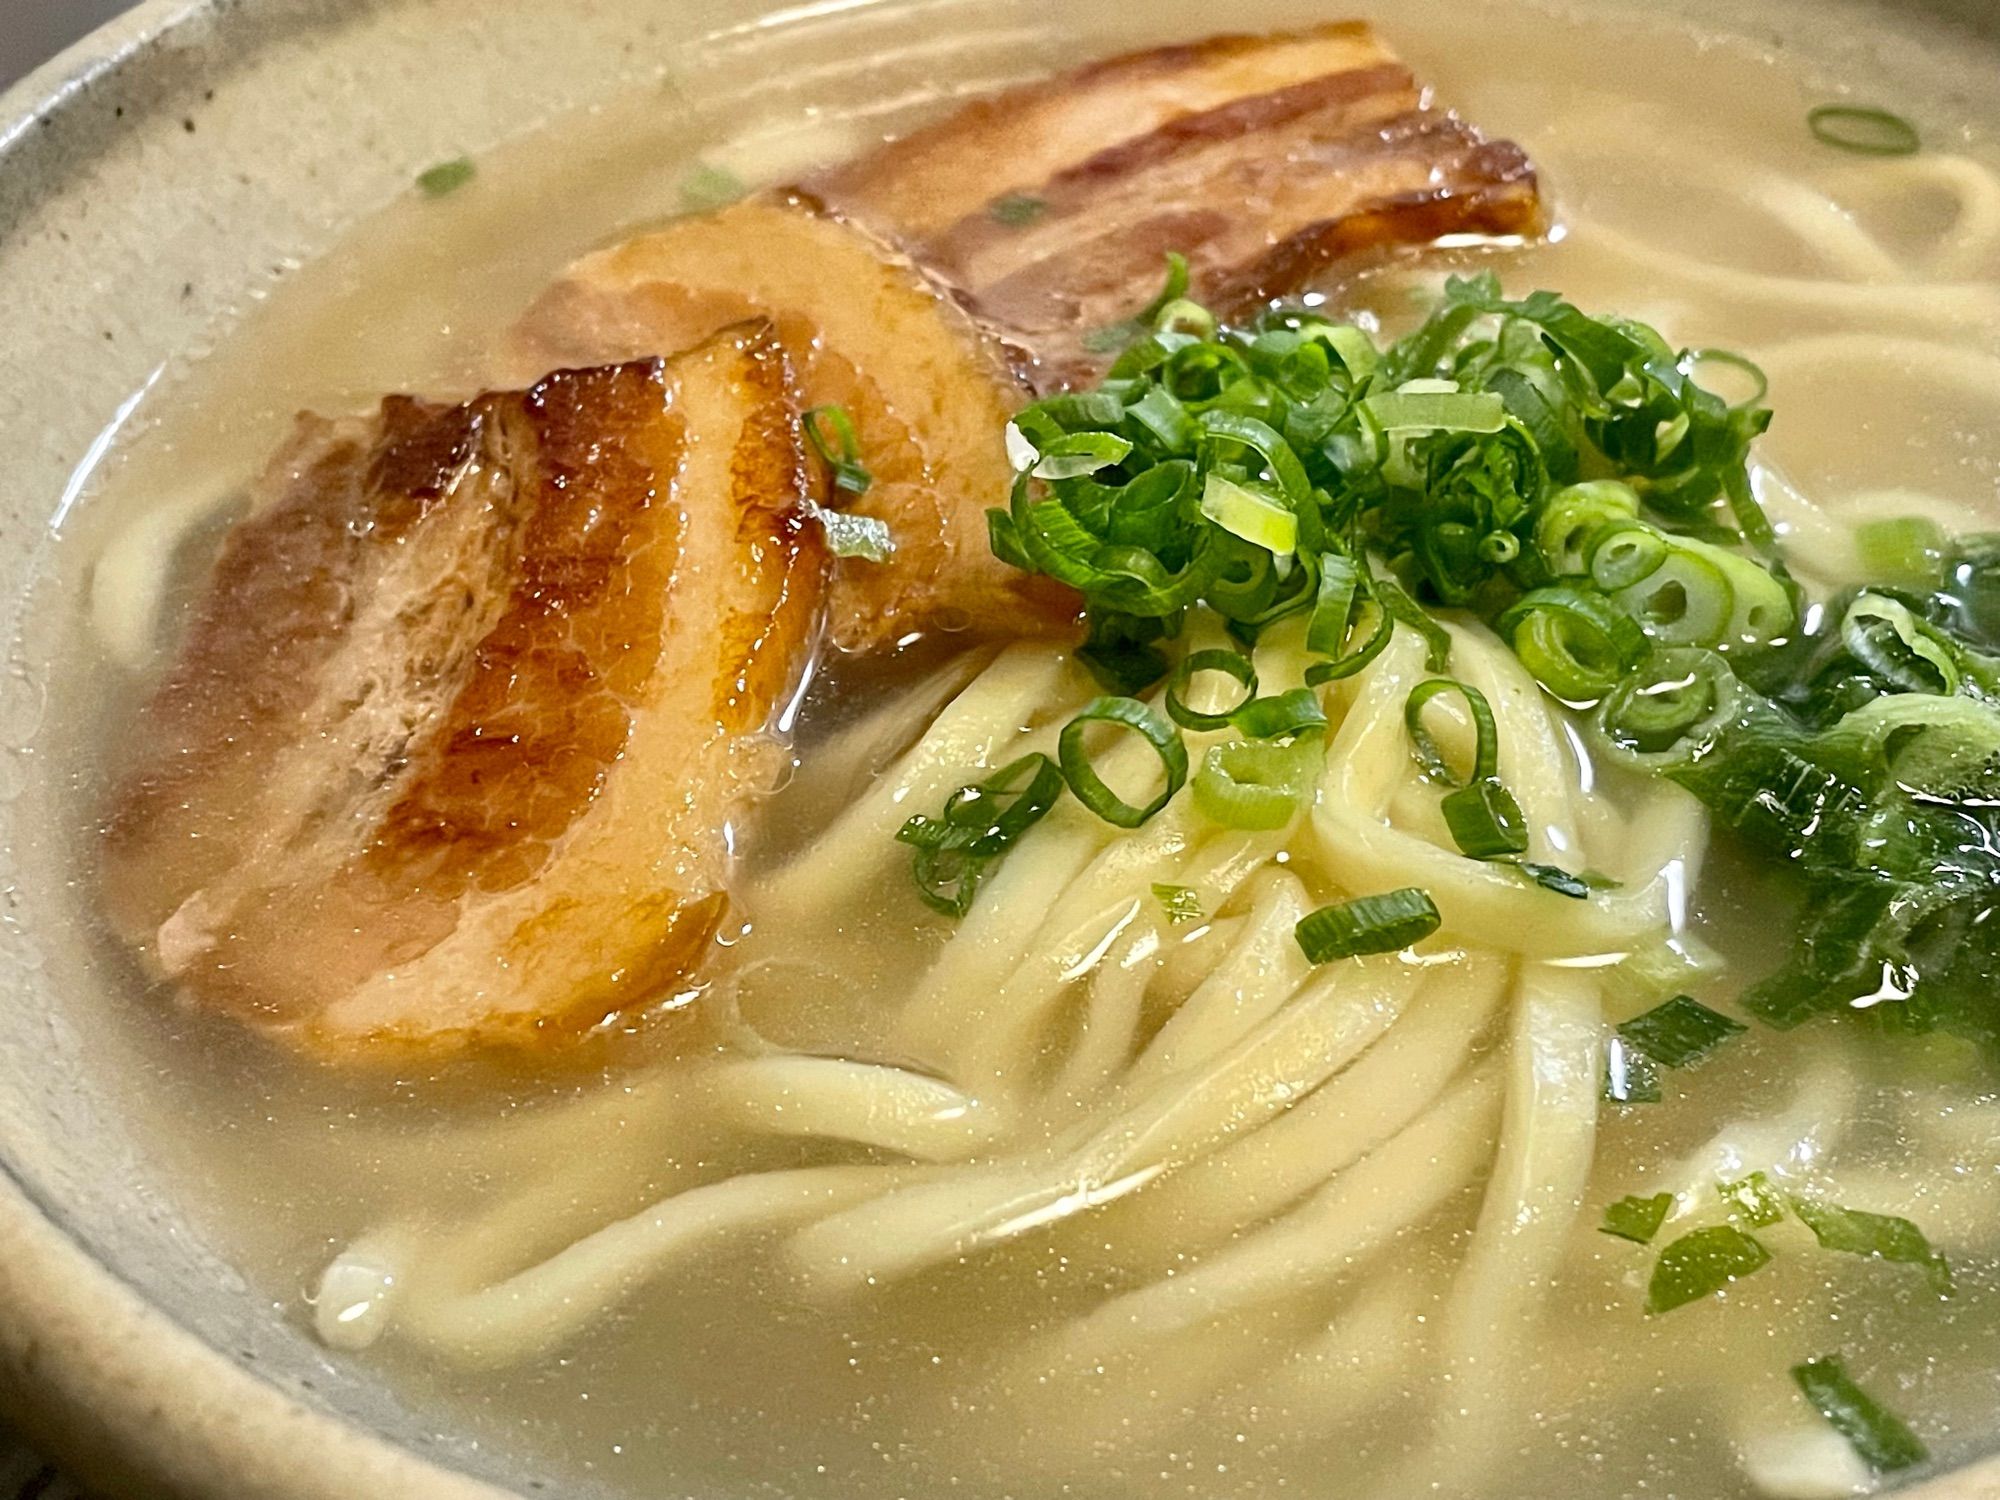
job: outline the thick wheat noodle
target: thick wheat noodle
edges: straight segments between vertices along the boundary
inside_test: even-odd
[[[1473,860],[1388,824],[1382,814],[1407,770],[1402,711],[1411,689],[1427,677],[1420,643],[1403,631],[1370,670],[1361,695],[1341,725],[1330,748],[1328,777],[1310,821],[1314,849],[1326,869],[1346,889],[1357,894],[1415,885],[1433,898],[1452,938],[1536,957],[1605,954],[1628,950],[1664,927],[1664,894],[1657,882],[1574,901],[1540,889],[1511,868]]]
[[[1146,993],[1161,941],[1156,929],[1149,928],[1130,937],[1088,977],[1089,996],[1076,1039],[1050,1092],[1057,1108],[1073,1110],[1095,1100],[1125,1069],[1135,1046]]]
[[[892,1169],[851,1165],[734,1176],[674,1195],[578,1240],[552,1256],[504,1280],[468,1289],[444,1281],[458,1272],[449,1259],[426,1254],[417,1268],[397,1263],[398,1232],[374,1235],[350,1248],[325,1274],[330,1282],[341,1283],[350,1267],[380,1268],[387,1314],[400,1335],[458,1363],[477,1366],[504,1365],[550,1350],[585,1329],[615,1303],[666,1272],[677,1262],[744,1233],[775,1228],[832,1211],[882,1190],[896,1181]]]
[[[1506,1355],[1540,1319],[1545,1293],[1560,1266],[1587,1192],[1594,1147],[1603,1065],[1602,1024],[1597,983],[1592,975],[1525,964],[1518,985],[1505,1063],[1506,1094],[1499,1148],[1476,1226],[1444,1315],[1443,1356],[1451,1378],[1438,1440],[1465,1456],[1452,1466],[1463,1476],[1497,1449],[1490,1438],[1504,1426],[1523,1393],[1511,1385]]]
[[[1119,1296],[1056,1332],[1057,1348],[1079,1362],[1102,1359],[1305,1292],[1346,1276],[1404,1231],[1423,1221],[1474,1180],[1490,1159],[1490,1131],[1501,1102],[1502,1086],[1497,1067],[1487,1062],[1463,1077],[1418,1119],[1327,1183],[1292,1211],[1182,1273]],[[1029,1358],[1036,1366],[1049,1364],[1047,1352],[1036,1351]]]
[[[1488,1029],[1506,987],[1507,964],[1492,955],[1469,955],[1457,964],[1427,970],[1416,997],[1394,1026],[1343,1070],[1276,1120],[1108,1209],[1101,1231],[1093,1225],[1091,1237],[1113,1243],[1124,1266],[1160,1271],[1213,1247],[1289,1206],[1400,1131],[1435,1101]]]
[[[1313,908],[1300,880],[1285,870],[1272,870],[1260,879],[1243,936],[1166,1021],[1133,1065],[1130,1088],[1142,1089],[1207,1062],[1271,1016],[1299,991],[1313,971],[1294,937],[1296,926]]]
[[[974,1099],[946,1082],[904,1069],[837,1058],[783,1054],[725,1061],[699,1070],[685,1084],[704,1104],[709,1117],[740,1130],[762,1135],[821,1138],[863,1145],[925,1161],[942,1162],[968,1157],[992,1142],[1001,1125]]]
[[[1093,1129],[1088,1138],[1031,1160],[960,1173],[839,1215],[804,1232],[790,1246],[790,1261],[805,1275],[831,1291],[906,1275],[942,1259],[966,1255],[1111,1200],[1214,1149],[1233,1135],[1254,1129],[1338,1070],[1401,1012],[1419,972],[1392,961],[1358,967],[1349,986],[1315,988],[1207,1066],[1144,1091]]]
[[[979,772],[997,768],[1031,749],[1052,750],[1055,727],[1049,722],[1070,696],[1063,688],[1071,673],[1063,657],[1044,648],[1017,646],[1005,651],[944,708],[922,739],[805,853],[759,883],[745,898],[750,907],[790,912],[820,909],[840,900],[909,853],[893,836],[912,813],[937,811],[947,796]],[[1039,722],[1043,729],[1024,734],[1023,726]]]
[[[1619,258],[1654,275],[1765,310],[1803,311],[1851,320],[1858,316],[1883,317],[1945,331],[1955,330],[1976,319],[1991,327],[2000,315],[2000,288],[1978,280],[1944,283],[1864,282],[1783,275],[1745,269],[1665,251],[1599,222],[1572,226],[1580,239],[1586,238],[1595,250]]]

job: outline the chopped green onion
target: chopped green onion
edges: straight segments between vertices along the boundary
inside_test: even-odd
[[[1760,404],[1769,392],[1768,377],[1760,367],[1745,357],[1730,351],[1712,348],[1684,351],[1678,363],[1684,374],[1698,383],[1703,366],[1721,366],[1749,379],[1752,390],[1740,399],[1729,403],[1732,408],[1748,408]],[[1726,395],[1715,392],[1726,400]]]
[[[1590,881],[1581,876],[1554,865],[1525,861],[1519,861],[1514,866],[1526,878],[1554,893],[1572,899],[1588,899],[1592,886]]]
[[[1047,212],[1049,205],[1045,199],[1029,194],[1015,193],[1004,195],[990,203],[987,212],[993,220],[1009,227],[1021,227],[1034,223]]]
[[[1808,129],[1823,144],[1858,154],[1889,156],[1913,155],[1920,150],[1921,140],[1917,129],[1903,117],[1881,108],[1838,104],[1823,104],[1812,109],[1807,116]]]
[[[1603,1097],[1610,1102],[1621,1104],[1656,1103],[1662,1099],[1658,1065],[1643,1052],[1615,1036],[1607,1044],[1605,1074],[1602,1091]]]
[[[1757,1170],[1742,1178],[1716,1184],[1716,1191],[1731,1221],[1746,1229],[1762,1228],[1779,1223],[1785,1217],[1785,1200],[1770,1183],[1768,1175]]]
[[[1601,590],[1613,591],[1630,586],[1649,576],[1665,559],[1669,550],[1667,539],[1655,528],[1643,522],[1612,523],[1601,529],[1589,545],[1587,565],[1592,582]]]
[[[1423,638],[1427,646],[1426,669],[1433,672],[1443,671],[1448,665],[1451,649],[1451,638],[1449,632],[1392,579],[1382,578],[1375,581],[1373,587],[1381,603],[1397,623],[1409,626]]]
[[[1677,537],[1671,540],[1667,555],[1644,578],[1612,595],[1614,602],[1639,624],[1646,634],[1669,645],[1713,646],[1724,638],[1735,599],[1724,572],[1700,545]]]
[[[1737,713],[1739,685],[1722,658],[1710,652],[1690,649],[1657,652],[1642,670],[1619,681],[1598,706],[1596,722],[1602,742],[1628,764],[1653,769],[1685,765],[1706,752]]]
[[[1296,551],[1298,536],[1298,516],[1282,503],[1213,472],[1208,473],[1200,506],[1201,513],[1222,529],[1277,556],[1289,558]]]
[[[1429,778],[1453,789],[1497,777],[1498,738],[1496,724],[1489,702],[1478,688],[1451,678],[1431,678],[1413,688],[1406,699],[1404,718],[1413,757]],[[1454,771],[1423,721],[1423,710],[1432,700],[1445,693],[1457,693],[1465,703],[1475,729],[1475,749],[1470,776],[1461,776]]]
[[[1176,726],[1144,703],[1130,697],[1101,697],[1090,702],[1063,728],[1057,745],[1062,773],[1072,791],[1089,810],[1117,828],[1136,829],[1162,810],[1188,780],[1189,762],[1185,744]],[[1134,731],[1155,751],[1165,774],[1161,790],[1142,807],[1127,803],[1108,787],[1097,774],[1084,744],[1085,732],[1092,723],[1105,723]]]
[[[1198,731],[1212,731],[1228,727],[1233,715],[1255,700],[1258,681],[1254,665],[1248,657],[1238,652],[1221,649],[1207,649],[1190,654],[1175,672],[1166,689],[1164,701],[1169,717],[1183,728]],[[1243,687],[1243,695],[1233,706],[1214,711],[1195,710],[1185,700],[1194,677],[1206,672],[1217,672],[1228,676]]]
[[[708,212],[724,207],[744,197],[748,190],[742,179],[728,169],[704,162],[695,164],[683,175],[679,184],[679,195],[683,211],[690,213]]]
[[[1758,1240],[1734,1226],[1720,1225],[1694,1230],[1669,1243],[1660,1254],[1650,1278],[1645,1307],[1649,1314],[1662,1314],[1707,1297],[1762,1269],[1771,1259],[1770,1253]]]
[[[1151,887],[1152,894],[1163,910],[1171,926],[1204,920],[1204,913],[1199,893],[1190,887],[1166,883],[1154,883]]]
[[[1394,617],[1377,599],[1375,589],[1365,572],[1351,559],[1339,553],[1326,553],[1321,556],[1321,574],[1307,634],[1307,650],[1330,659],[1309,665],[1304,678],[1312,687],[1353,675],[1381,654],[1393,635]],[[1349,649],[1356,632],[1355,615],[1363,605],[1372,605],[1375,619],[1370,635]]]
[[[1201,305],[1185,298],[1170,302],[1158,310],[1153,319],[1156,330],[1179,333],[1199,339],[1213,338],[1219,328],[1215,316]]]
[[[449,195],[472,181],[476,174],[476,167],[470,158],[462,156],[433,166],[418,175],[416,184],[425,197],[436,199]]]
[[[1326,728],[1328,721],[1316,690],[1310,687],[1301,687],[1279,694],[1253,700],[1238,708],[1231,717],[1230,723],[1248,738],[1255,740],[1283,738]]]
[[[1938,632],[1919,621],[1906,606],[1885,594],[1861,593],[1849,607],[1841,622],[1841,638],[1848,651],[1870,672],[1886,681],[1894,692],[1949,696],[1958,692],[1961,680],[1956,652]]]
[[[803,431],[815,453],[830,469],[836,489],[857,496],[866,493],[872,483],[872,475],[859,461],[859,442],[852,419],[842,406],[824,405],[808,409],[801,418]]]
[[[1607,1206],[1599,1232],[1643,1245],[1651,1242],[1662,1226],[1674,1203],[1674,1195],[1670,1192],[1663,1192],[1647,1197],[1627,1196]]]
[[[1681,993],[1649,1011],[1617,1026],[1618,1035],[1663,1066],[1676,1069],[1689,1067],[1702,1060],[1729,1039],[1745,1032],[1748,1028]]]
[[[1033,753],[1015,760],[983,781],[962,787],[950,796],[940,817],[912,816],[899,829],[896,839],[914,847],[913,873],[922,899],[940,914],[963,917],[992,863],[1000,858],[1053,807],[1063,788],[1061,772],[1045,754]]]
[[[1564,583],[1531,590],[1501,614],[1496,627],[1509,640],[1527,672],[1559,698],[1574,704],[1599,699],[1647,655],[1647,642],[1636,621],[1600,594]]]
[[[1294,937],[1310,963],[1317,965],[1341,958],[1402,950],[1435,933],[1441,924],[1441,915],[1429,896],[1419,888],[1409,887],[1377,895],[1366,896],[1321,908],[1299,921]]]
[[[1380,356],[1373,342],[1364,331],[1351,325],[1324,324],[1311,330],[1315,336],[1323,339],[1334,351],[1355,381],[1365,380],[1375,372]]]
[[[1884,584],[1913,588],[1935,587],[1941,575],[1949,543],[1939,525],[1927,517],[1914,516],[1871,520],[1856,527],[1853,540],[1865,575]]]
[[[1506,411],[1502,397],[1492,392],[1473,392],[1412,390],[1408,384],[1400,390],[1371,396],[1363,403],[1367,415],[1384,431],[1435,431],[1491,434],[1499,432],[1505,425]]]
[[[1038,460],[1029,471],[1034,478],[1053,481],[1093,474],[1122,462],[1133,451],[1133,443],[1117,434],[1096,432],[1063,435],[1040,446]]]
[[[1529,841],[1525,815],[1513,795],[1497,777],[1489,777],[1455,790],[1442,799],[1440,808],[1455,844],[1466,857],[1478,860],[1491,860],[1525,853]]]
[[[1808,1195],[1791,1195],[1791,1209],[1810,1230],[1823,1248],[1923,1267],[1940,1294],[1949,1294],[1953,1278],[1946,1258],[1933,1248],[1919,1227],[1906,1218],[1845,1208]]]
[[[1197,809],[1209,820],[1225,827],[1249,831],[1268,831],[1285,827],[1309,801],[1323,761],[1323,745],[1317,736],[1304,736],[1284,745],[1271,740],[1238,741],[1210,747],[1193,781],[1192,792]]]
[[[1906,1424],[1872,1398],[1851,1378],[1838,1354],[1812,1358],[1791,1369],[1792,1377],[1810,1404],[1844,1438],[1867,1465],[1877,1473],[1894,1472],[1924,1463],[1929,1457],[1926,1447]]]

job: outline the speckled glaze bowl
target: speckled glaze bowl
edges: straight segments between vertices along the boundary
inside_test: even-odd
[[[50,672],[77,612],[52,560],[63,517],[89,497],[69,477],[116,436],[143,393],[223,330],[244,303],[407,187],[415,168],[518,135],[624,86],[672,75],[697,109],[724,112],[751,92],[807,106],[842,75],[865,69],[873,93],[898,105],[1004,81],[1118,41],[1154,40],[1155,23],[1139,0],[757,0],[152,0],[0,97],[0,703],[0,1403],[53,1452],[109,1492],[249,1499],[544,1494],[554,1489],[464,1435],[445,1430],[318,1346],[218,1258],[178,1212],[120,1102],[121,1056],[74,876],[86,844],[61,772],[35,744]],[[2000,0],[1932,5],[1961,29],[1968,89],[2000,76]],[[2000,1466],[1932,1483],[1937,1497],[2000,1496]],[[1721,0],[1682,2],[1728,24]],[[1298,0],[1299,19],[1348,7]],[[1871,58],[1892,73],[1910,57]]]

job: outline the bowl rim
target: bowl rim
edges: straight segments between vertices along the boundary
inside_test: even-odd
[[[181,1323],[101,1260],[0,1157],[0,1410],[51,1457],[107,1494],[178,1495],[194,1500],[349,1500],[359,1492],[443,1500],[520,1500],[518,1495],[423,1456],[373,1428],[288,1393]],[[254,10],[259,0],[140,0],[0,90],[0,173],[27,151],[42,124],[85,103],[91,93],[180,29]],[[2000,1500],[2000,1457],[1931,1476],[1903,1494],[1910,1500]],[[62,188],[65,173],[46,184],[29,183],[28,198]]]
[[[347,1500],[359,1493],[458,1500],[504,1500],[509,1493],[432,1461],[373,1429],[291,1395],[184,1326],[96,1256],[64,1225],[59,1209],[42,1201],[0,1160],[0,1403],[25,1434],[72,1472],[112,1493],[268,1500]],[[222,23],[249,7],[217,0],[142,0],[130,10],[99,27],[0,91],[0,171],[27,154],[44,124],[78,107],[121,71],[181,28],[207,21]],[[67,185],[60,170],[45,184],[28,181],[28,200]]]

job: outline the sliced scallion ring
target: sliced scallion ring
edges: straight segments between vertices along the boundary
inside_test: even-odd
[[[1211,821],[1225,827],[1249,831],[1269,831],[1285,827],[1301,809],[1310,795],[1323,759],[1324,738],[1310,734],[1283,745],[1270,741],[1240,741],[1211,747],[1191,785],[1196,808]]]
[[[824,405],[809,409],[802,415],[801,424],[810,446],[831,471],[836,489],[857,496],[866,493],[872,483],[872,474],[860,463],[858,438],[851,418],[843,406]]]
[[[1135,698],[1103,697],[1091,701],[1066,725],[1059,736],[1058,756],[1063,776],[1078,799],[1093,813],[1115,826],[1128,829],[1140,827],[1164,808],[1188,780],[1189,762],[1186,747],[1178,729],[1162,715]],[[1133,731],[1152,747],[1161,762],[1165,777],[1162,789],[1142,807],[1124,801],[1097,775],[1083,741],[1091,723],[1107,723]]]
[[[1446,825],[1461,853],[1471,859],[1488,860],[1524,854],[1529,846],[1526,818],[1518,802],[1498,777],[1488,777],[1455,790],[1445,797],[1440,805]]]
[[[1429,778],[1455,790],[1497,776],[1498,737],[1495,720],[1489,702],[1478,688],[1455,679],[1432,678],[1413,687],[1406,701],[1404,716],[1413,757]],[[1466,704],[1476,735],[1473,769],[1469,778],[1456,773],[1423,721],[1423,710],[1434,698],[1447,693],[1458,693]]]
[[[1875,107],[1838,104],[1823,104],[1812,109],[1807,116],[1808,128],[1816,140],[1835,148],[1863,155],[1900,156],[1916,154],[1921,148],[1921,138],[1916,128],[1906,119],[1890,111]]]
[[[1295,928],[1295,938],[1308,961],[1316,966],[1340,958],[1399,951],[1435,933],[1441,925],[1441,915],[1426,891],[1410,886],[1378,895],[1365,896],[1319,909],[1301,920]]]
[[[1520,662],[1538,682],[1559,698],[1574,703],[1593,701],[1611,689],[1627,671],[1644,659],[1648,646],[1643,633],[1633,619],[1599,593],[1566,585],[1557,585],[1529,592],[1503,613],[1497,622],[1500,633],[1510,641]]]
[[[1248,657],[1238,652],[1224,649],[1209,649],[1192,653],[1183,661],[1170,680],[1165,693],[1165,706],[1169,717],[1183,728],[1196,731],[1215,731],[1229,726],[1233,715],[1256,699],[1257,675],[1254,665]],[[1243,694],[1234,705],[1215,711],[1200,711],[1188,705],[1186,697],[1194,678],[1206,672],[1223,673],[1243,687]]]
[[[1285,738],[1326,728],[1328,721],[1316,691],[1311,687],[1301,687],[1279,694],[1252,700],[1236,710],[1231,717],[1230,723],[1249,739],[1262,740]]]

